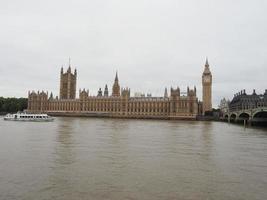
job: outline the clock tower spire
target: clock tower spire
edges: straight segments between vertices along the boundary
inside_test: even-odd
[[[204,71],[202,75],[202,90],[203,108],[203,113],[204,115],[206,111],[211,111],[212,109],[212,75],[209,66],[208,58],[206,58],[206,61]]]

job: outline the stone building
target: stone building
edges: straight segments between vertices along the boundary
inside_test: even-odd
[[[264,94],[256,94],[256,92],[254,89],[252,94],[247,94],[245,90],[243,90],[234,95],[234,97],[230,103],[229,106],[229,111],[232,112],[243,110],[249,110],[261,107],[267,107],[267,91],[266,89]]]
[[[220,102],[219,108],[222,114],[225,114],[229,112],[229,107],[230,101],[225,99],[224,97]]]
[[[28,112],[36,113],[43,112],[51,115],[74,116],[92,116],[109,117],[132,118],[147,118],[170,119],[196,119],[197,115],[202,113],[202,102],[198,101],[196,87],[191,90],[188,86],[186,94],[180,92],[180,87],[173,88],[171,87],[169,95],[166,88],[162,97],[143,96],[137,97],[132,97],[129,88],[120,88],[118,75],[117,71],[112,89],[112,93],[109,97],[108,87],[106,84],[103,95],[100,87],[98,93],[96,96],[89,94],[89,91],[84,89],[79,91],[79,97],[75,98],[77,71],[75,70],[73,75],[71,72],[71,66],[69,66],[67,72],[63,74],[63,68],[61,69],[60,84],[60,92],[59,97],[54,97],[52,93],[48,98],[48,92],[29,92],[28,97]],[[205,109],[210,109],[211,103],[211,81],[209,78],[209,85],[206,81],[205,77],[205,85],[202,86],[205,94],[203,105],[206,105]],[[202,76],[211,76],[211,75],[206,62],[205,70]]]

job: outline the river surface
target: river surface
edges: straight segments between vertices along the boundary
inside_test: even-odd
[[[55,200],[112,199],[116,200],[125,199],[151,199],[155,200],[176,199],[217,199],[243,199],[250,200],[257,199],[262,200],[267,198],[267,129],[253,128],[244,129],[242,126],[218,122],[135,120],[88,118],[63,118],[56,118],[54,122],[8,122],[0,118],[0,200],[16,199],[35,200],[51,199]]]

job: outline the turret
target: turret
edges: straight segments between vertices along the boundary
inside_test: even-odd
[[[69,66],[67,72],[70,73],[71,73],[71,66]]]
[[[170,95],[172,97],[176,97],[180,96],[180,88],[178,87],[175,89],[174,90],[171,86],[171,90]]]
[[[165,88],[164,97],[164,98],[168,98],[168,95],[167,88]]]
[[[100,97],[102,96],[102,92],[101,88],[99,88],[97,96]]]
[[[86,91],[85,88],[82,90],[80,88],[79,93],[79,97],[81,100],[85,100],[89,95],[89,90]]]
[[[196,96],[196,87],[194,87],[194,90],[189,88],[188,86],[187,92],[187,96],[193,97]]]
[[[130,96],[130,88],[126,87],[127,88],[122,88],[121,93],[122,97],[125,98],[129,98]]]
[[[253,94],[251,95],[257,95],[256,92],[255,88],[254,90],[253,88]]]
[[[115,77],[115,78],[112,90],[112,96],[120,96],[120,89],[118,77],[117,71]]]
[[[51,91],[49,99],[52,100],[53,98],[53,93]]]
[[[71,73],[71,69],[70,58],[69,59],[69,66],[67,72],[70,73]]]
[[[107,84],[105,85],[104,96],[107,97],[108,97],[108,88]]]

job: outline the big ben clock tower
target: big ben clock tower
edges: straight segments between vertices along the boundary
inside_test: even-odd
[[[205,111],[211,111],[212,109],[212,75],[210,71],[209,66],[208,59],[206,59],[205,67],[204,71],[202,75],[202,87],[203,108],[203,114],[205,114]]]

